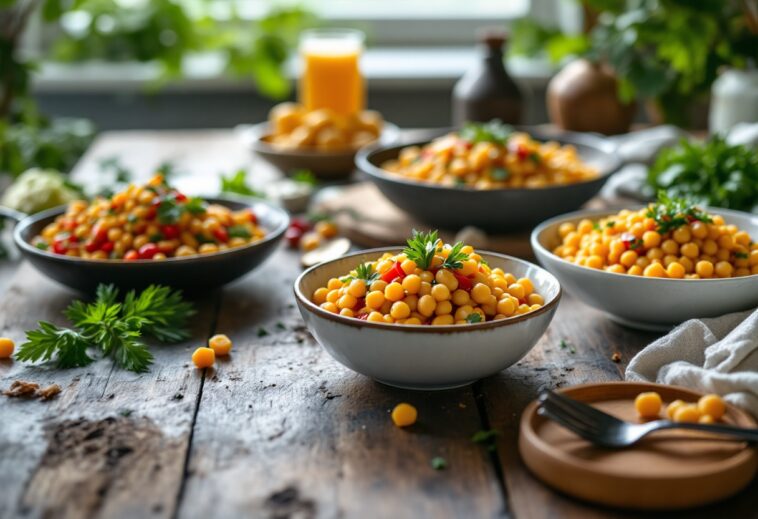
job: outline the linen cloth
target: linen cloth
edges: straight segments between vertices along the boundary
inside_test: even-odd
[[[670,333],[647,346],[632,359],[626,370],[626,379],[632,381],[646,381],[685,387],[705,393],[715,393],[723,396],[725,400],[749,412],[758,419],[758,308],[746,311],[714,318],[688,320],[675,328]]]

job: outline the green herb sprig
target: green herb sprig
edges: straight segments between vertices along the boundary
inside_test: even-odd
[[[26,333],[27,340],[20,348],[15,358],[24,361],[49,361],[55,358],[59,369],[86,366],[95,360],[88,352],[95,351],[112,358],[115,363],[125,369],[136,372],[145,372],[153,361],[153,357],[143,340],[143,336],[151,336],[162,342],[178,342],[191,337],[187,327],[189,319],[195,312],[193,305],[183,300],[181,293],[164,286],[152,285],[138,294],[134,291],[127,292],[123,302],[119,302],[119,292],[113,285],[100,285],[97,290],[95,302],[88,303],[78,300],[71,303],[64,313],[75,328],[62,328],[45,321],[39,322],[39,328]]]
[[[495,119],[485,123],[469,122],[463,127],[459,134],[460,138],[473,144],[484,142],[489,142],[501,145],[505,144],[514,131],[512,127],[497,119]]]
[[[439,242],[438,231],[436,230],[425,233],[413,229],[411,238],[407,240],[407,247],[402,251],[409,259],[413,260],[419,268],[426,270],[430,267],[433,259],[438,247]]]
[[[461,250],[464,246],[464,242],[456,242],[451,248],[447,257],[440,267],[452,270],[462,268],[462,262],[469,259],[469,255],[465,253],[461,252]]]
[[[221,184],[220,189],[221,193],[233,194],[245,196],[249,196],[261,198],[265,198],[265,195],[251,187],[248,183],[246,170],[242,168],[230,175],[221,175],[220,180]]]
[[[355,275],[349,275],[344,277],[340,279],[343,283],[349,281],[356,279],[364,280],[368,286],[370,284],[375,280],[379,279],[380,275],[379,273],[374,271],[372,264],[368,263],[362,263],[357,266],[355,270]]]
[[[646,214],[649,218],[653,218],[656,222],[657,226],[657,231],[661,234],[674,230],[693,221],[697,220],[707,223],[712,223],[711,217],[706,213],[693,205],[691,201],[683,198],[671,198],[663,191],[659,191],[656,203],[651,205]]]

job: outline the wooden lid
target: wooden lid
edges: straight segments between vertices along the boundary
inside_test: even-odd
[[[692,431],[671,430],[654,433],[628,449],[609,449],[595,446],[559,425],[538,415],[536,401],[525,409],[520,426],[519,450],[528,468],[541,480],[554,488],[578,498],[610,506],[643,509],[673,509],[695,507],[731,496],[746,486],[754,477],[758,463],[756,449],[745,442]],[[645,391],[658,391],[665,403],[678,399],[694,402],[702,395],[687,389],[653,384],[620,382],[577,386],[560,390],[563,394],[587,403],[627,421],[638,421],[633,401],[638,394]],[[745,427],[756,427],[756,422],[746,413],[729,405],[723,422]]]

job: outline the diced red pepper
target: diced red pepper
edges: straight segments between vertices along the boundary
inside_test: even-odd
[[[178,192],[175,195],[175,200],[179,202],[184,202],[187,200],[187,196],[185,194]]]
[[[75,229],[77,226],[77,224],[75,220],[69,220],[65,222],[64,227],[66,229],[70,231]]]
[[[154,243],[148,243],[139,248],[138,254],[140,259],[152,259],[154,255],[159,252],[158,246]]]
[[[224,228],[220,227],[213,231],[213,236],[214,234],[215,238],[221,242],[225,243],[229,240],[229,236],[227,231]]]
[[[53,244],[52,248],[54,253],[61,254],[65,254],[68,250],[68,248],[63,241],[54,241]]]
[[[519,144],[516,150],[516,154],[519,160],[524,160],[528,157],[530,153],[527,148],[523,144]]]
[[[114,247],[114,243],[109,241],[105,241],[100,247],[100,250],[105,251],[103,252],[109,253],[113,251]]]
[[[288,244],[291,248],[298,248],[301,238],[304,233],[300,228],[291,226],[286,230],[285,234],[285,238]]]
[[[356,299],[358,300],[357,301],[353,308],[353,309],[357,310],[362,308],[365,307],[365,297],[360,297]]]
[[[458,288],[463,290],[470,291],[473,285],[472,280],[467,277],[457,272],[453,272],[454,276],[458,281]]]
[[[635,235],[629,232],[625,232],[620,235],[620,238],[626,250],[627,249],[628,250],[634,242],[637,239]]]
[[[147,220],[153,220],[157,215],[157,205],[152,205],[148,210],[145,216],[146,221]]]
[[[124,260],[131,261],[140,259],[139,258],[139,254],[138,252],[134,250],[129,250],[124,256]]]
[[[166,240],[171,240],[179,237],[180,233],[179,226],[171,224],[160,226],[161,232]]]
[[[403,279],[406,275],[401,266],[400,262],[395,262],[392,268],[391,268],[381,276],[381,279],[386,282],[389,283],[398,278]]]
[[[258,223],[258,220],[256,214],[251,210],[248,211],[248,216],[251,223],[256,224]]]

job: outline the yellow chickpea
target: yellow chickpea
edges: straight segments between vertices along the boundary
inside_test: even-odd
[[[362,279],[353,279],[348,287],[348,294],[356,298],[364,297],[366,294],[366,282]]]
[[[349,294],[345,294],[338,299],[337,304],[338,309],[350,308],[351,309],[355,307],[357,303],[357,298]]]
[[[397,301],[392,304],[390,315],[395,319],[405,319],[410,315],[411,311],[410,307],[405,302],[401,301]]]
[[[393,302],[401,300],[406,295],[401,284],[397,282],[391,282],[384,290],[384,296],[386,300]]]
[[[467,291],[460,289],[454,291],[451,297],[452,302],[457,306],[462,306],[468,304],[471,299],[469,294]]]
[[[684,244],[688,242],[692,239],[692,235],[690,230],[688,226],[681,226],[673,231],[672,237],[674,241],[680,244]]]
[[[328,288],[322,287],[316,290],[315,290],[312,298],[314,303],[318,305],[322,304],[322,303],[326,302],[326,297],[329,292]]]
[[[728,278],[732,276],[734,270],[732,265],[727,261],[719,261],[715,266],[715,270],[716,276],[723,278]]]
[[[635,400],[635,409],[640,416],[644,418],[653,418],[659,415],[662,405],[662,400],[660,396],[657,392],[643,392],[638,395]]]
[[[661,249],[664,254],[679,255],[679,244],[676,240],[668,239],[661,244]]]
[[[445,301],[449,299],[451,295],[449,288],[445,285],[441,284],[437,284],[432,287],[431,292],[432,297],[437,301]]]
[[[644,269],[643,276],[648,277],[666,277],[666,271],[662,265],[658,263],[653,263]]]
[[[683,278],[685,274],[685,270],[683,266],[678,262],[674,261],[674,262],[670,263],[666,269],[666,272],[669,277],[679,279]]]
[[[452,315],[448,314],[443,315],[438,315],[433,319],[431,324],[437,326],[452,325],[455,321]]]
[[[709,278],[713,275],[714,271],[714,266],[712,262],[708,261],[698,261],[695,267],[695,272],[702,278]]]
[[[675,400],[667,405],[666,410],[666,414],[669,420],[673,420],[676,412],[680,407],[687,404],[682,400]]]
[[[192,360],[195,365],[198,369],[202,369],[210,367],[215,363],[215,352],[212,348],[206,347],[198,347],[192,355]]]
[[[381,308],[385,301],[385,297],[383,292],[379,290],[373,290],[366,295],[365,302],[368,307],[372,309],[376,310]]]
[[[328,301],[320,305],[321,308],[329,312],[334,313],[338,313],[339,311],[339,307],[338,309],[337,305],[333,302]]]
[[[15,344],[13,340],[9,338],[4,337],[0,337],[0,359],[6,359],[11,357],[13,353],[15,348]]]
[[[654,231],[646,231],[642,237],[644,249],[648,249],[658,247],[661,243],[661,235]]]
[[[209,339],[208,343],[209,347],[213,350],[216,356],[224,356],[228,355],[233,346],[232,342],[227,335],[221,334],[217,334]]]
[[[697,406],[692,404],[683,404],[674,411],[673,417],[673,421],[678,422],[697,422],[701,416],[701,414]]]
[[[726,411],[726,404],[720,396],[715,394],[708,394],[700,398],[698,402],[698,409],[702,414],[711,416],[714,420],[718,420],[722,418]]]
[[[424,295],[420,297],[417,306],[417,311],[425,317],[429,317],[434,314],[436,308],[437,302],[435,298],[430,295]]]
[[[418,413],[415,407],[406,403],[400,403],[394,407],[391,413],[391,418],[394,424],[398,427],[405,427],[413,425],[417,421]]]

